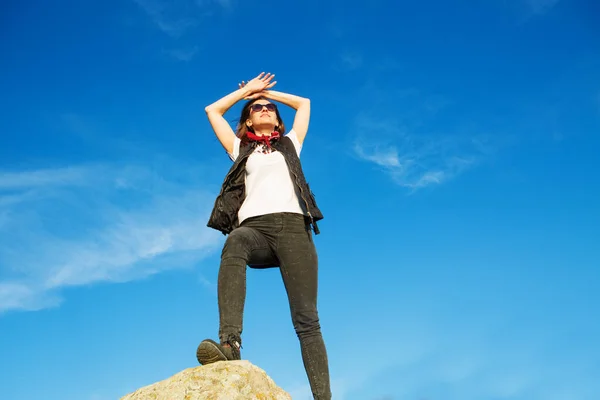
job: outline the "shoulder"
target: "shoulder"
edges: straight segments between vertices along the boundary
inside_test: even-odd
[[[289,138],[292,142],[298,155],[300,155],[300,153],[302,149],[302,145],[299,140],[296,132],[293,128],[283,136]]]
[[[240,151],[241,138],[237,137],[237,136],[234,138],[233,149],[232,153],[227,153],[229,157],[232,161],[235,161],[239,155]]]

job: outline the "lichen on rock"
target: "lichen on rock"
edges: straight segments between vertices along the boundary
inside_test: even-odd
[[[245,360],[239,361],[224,361],[202,366],[185,369],[169,378],[139,389],[121,398],[121,400],[144,400],[148,399],[157,400],[291,400],[291,396],[277,385],[262,369]]]

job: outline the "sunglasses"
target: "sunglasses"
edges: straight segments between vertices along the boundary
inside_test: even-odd
[[[262,111],[263,107],[267,109],[268,111],[272,112],[276,110],[276,108],[275,104],[269,103],[267,104],[253,104],[250,108],[252,112],[258,112]]]

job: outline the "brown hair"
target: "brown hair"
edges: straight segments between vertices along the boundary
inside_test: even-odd
[[[260,98],[250,100],[243,106],[240,118],[237,125],[235,133],[237,137],[241,139],[243,143],[248,141],[246,133],[247,131],[254,132],[253,128],[246,125],[246,122],[250,116],[250,108],[253,103],[261,99],[270,101],[265,97],[258,97]],[[275,111],[277,119],[277,126],[275,129],[282,137],[285,132],[285,126],[279,112],[279,109],[276,107]]]

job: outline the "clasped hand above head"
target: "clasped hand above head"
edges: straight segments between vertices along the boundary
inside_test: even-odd
[[[265,93],[262,93],[267,90],[272,88],[278,82],[272,80],[276,75],[269,73],[265,73],[263,72],[253,79],[247,82],[243,81],[240,83],[238,85],[240,89],[244,88],[247,92],[244,98],[246,100],[256,99]]]
[[[236,134],[223,116],[234,104],[243,99],[251,101],[263,97],[267,99],[271,102],[276,102],[292,108],[295,112],[292,128],[300,144],[302,144],[308,130],[310,117],[311,103],[308,98],[277,91],[271,90],[278,82],[274,80],[275,74],[262,72],[254,78],[248,81],[243,81],[238,84],[238,89],[204,108],[212,127],[221,143],[229,154],[232,154],[235,140]],[[244,121],[239,122],[244,126]]]

